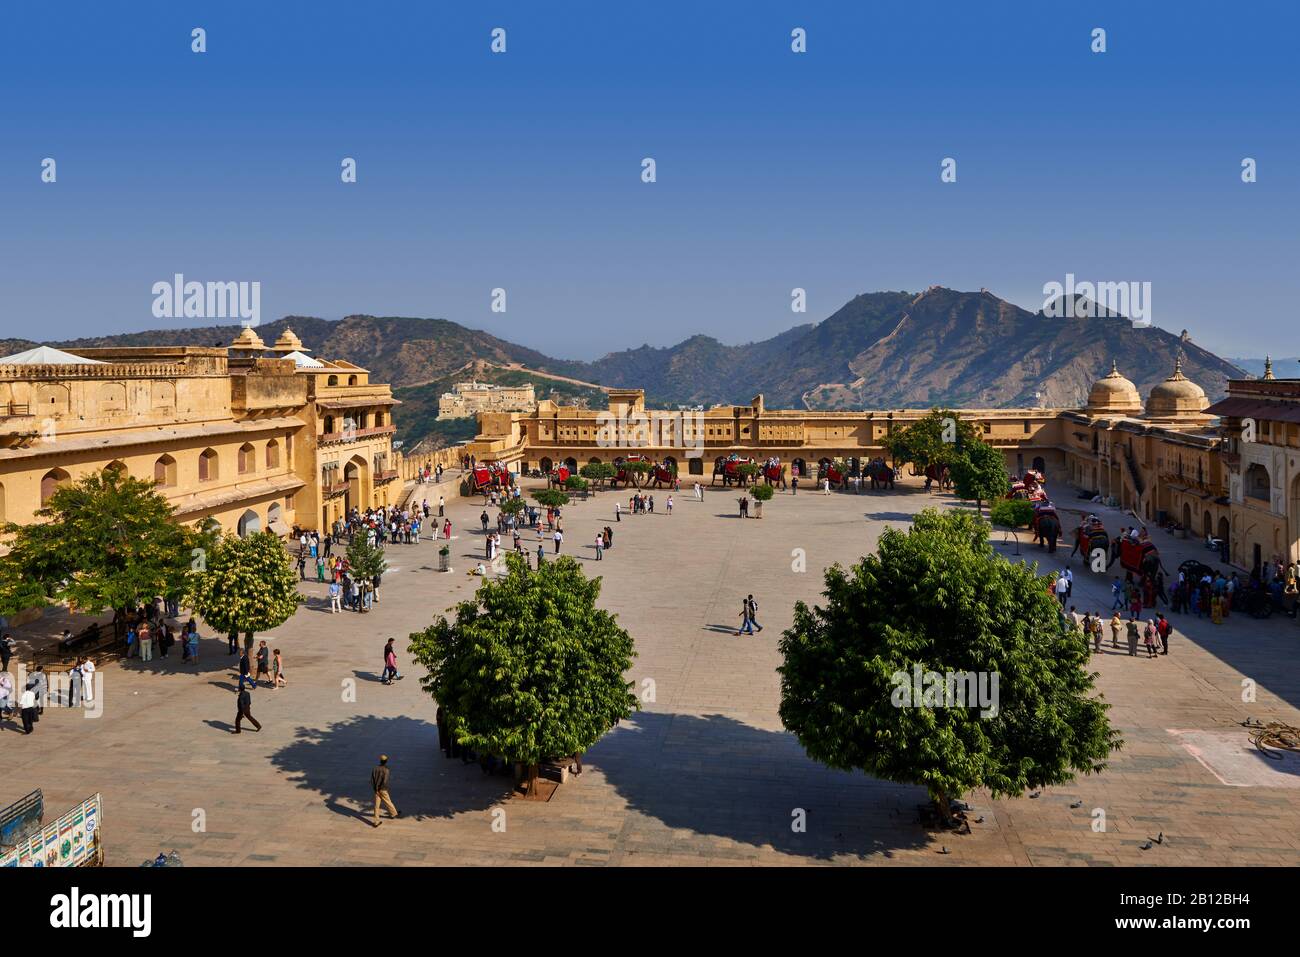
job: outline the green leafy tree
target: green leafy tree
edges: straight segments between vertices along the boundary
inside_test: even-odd
[[[529,792],[535,787],[540,762],[581,753],[640,706],[625,676],[635,654],[631,637],[618,624],[615,616],[597,606],[600,579],[587,579],[576,561],[566,555],[533,571],[516,555],[506,555],[507,576],[483,582],[473,599],[458,603],[454,622],[440,616],[426,631],[411,634],[409,651],[429,672],[420,682],[443,708],[454,740],[475,752],[494,755],[527,767]]]
[[[499,503],[499,508],[501,512],[508,516],[517,516],[527,506],[522,498],[509,498]]]
[[[951,466],[961,457],[964,449],[977,440],[973,424],[952,410],[935,408],[909,426],[892,432],[883,442],[895,464],[909,463],[918,471],[923,471],[928,465]]]
[[[564,485],[567,490],[582,492],[588,490],[589,484],[587,480],[577,475],[570,475],[565,481]]]
[[[1007,499],[1003,498],[993,503],[990,509],[990,520],[994,526],[1013,528],[1026,527],[1033,519],[1033,508],[1030,502],[1023,500]]]
[[[1099,771],[1122,742],[1107,720],[1108,707],[1095,692],[1086,646],[1064,629],[1058,607],[1031,568],[995,557],[988,540],[988,525],[974,513],[925,510],[907,532],[891,528],[880,536],[878,551],[847,570],[835,565],[826,573],[825,606],[796,605],[794,623],[781,639],[782,721],[814,759],[837,769],[860,769],[881,779],[925,786],[945,821],[951,819],[950,802],[974,789],[987,788],[995,797],[1067,782],[1078,772]],[[983,675],[990,703],[904,697],[903,692],[925,673]]]
[[[290,558],[280,539],[272,532],[266,531],[242,537],[230,535],[221,537],[206,553],[205,568],[193,582],[190,598],[191,607],[200,614],[211,627],[234,638],[242,632],[245,637],[245,648],[251,648],[255,634],[278,627],[291,617],[301,600]]]
[[[139,607],[157,598],[181,599],[195,568],[196,558],[212,542],[211,534],[175,521],[172,508],[151,483],[130,477],[123,470],[109,468],[57,489],[36,515],[38,521],[28,525],[6,524],[2,529],[12,548],[0,562],[0,613],[9,614],[49,601],[64,602],[81,613],[94,614],[110,609],[119,617],[127,609]]]
[[[348,547],[346,553],[350,569],[355,578],[372,582],[380,578],[388,568],[383,549],[368,542],[367,536],[358,535]]]
[[[1003,452],[979,439],[975,439],[964,447],[961,455],[950,463],[954,488],[958,496],[965,500],[975,499],[977,509],[981,509],[983,500],[995,501],[1007,493],[1009,485]]]
[[[754,480],[757,475],[761,473],[761,466],[756,463],[742,463],[736,466],[735,472],[739,476],[740,484],[744,485]]]
[[[759,502],[766,502],[772,498],[775,490],[773,486],[765,484],[757,484],[749,487],[748,494]]]
[[[580,468],[579,474],[583,477],[598,484],[604,484],[615,476],[616,472],[611,463],[588,463]]]
[[[556,508],[568,504],[568,496],[562,491],[558,489],[549,488],[534,491],[531,496],[539,505],[549,508]]]

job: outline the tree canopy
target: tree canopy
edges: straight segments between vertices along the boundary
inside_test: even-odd
[[[11,551],[0,562],[0,612],[8,614],[48,601],[65,602],[80,612],[92,614],[109,609],[119,611],[143,605],[156,597],[179,598],[186,591],[196,551],[210,547],[212,535],[176,521],[172,507],[150,482],[132,478],[120,469],[108,468],[56,489],[45,506],[35,512],[39,521],[27,525],[5,524],[4,534],[11,539]]]
[[[961,418],[960,414],[952,410],[934,408],[911,425],[893,432],[883,441],[895,464],[909,463],[921,471],[930,464],[951,466],[962,456],[962,450],[976,441],[976,432],[971,422]]]
[[[189,597],[191,605],[212,627],[225,634],[243,633],[249,642],[253,634],[277,627],[292,616],[301,599],[289,557],[280,539],[270,530],[242,537],[230,535],[221,537],[206,553],[204,570],[197,576]]]
[[[782,721],[814,759],[838,769],[860,769],[882,779],[925,786],[945,819],[952,800],[976,788],[987,788],[996,796],[1067,782],[1078,772],[1099,771],[1122,742],[1107,720],[1108,707],[1095,692],[1086,645],[1064,628],[1058,607],[1031,568],[996,557],[988,541],[988,524],[972,513],[925,510],[908,532],[890,528],[881,535],[878,550],[847,570],[837,565],[826,571],[825,605],[796,604],[794,623],[781,639]],[[951,694],[948,677],[974,682],[975,696]]]
[[[383,575],[387,568],[383,548],[369,544],[367,537],[363,535],[357,535],[348,547],[346,553],[350,570],[355,578],[373,581]]]
[[[608,463],[588,463],[579,468],[579,474],[586,479],[600,483],[612,478],[616,475],[616,471],[613,465]]]
[[[624,676],[635,654],[631,637],[610,613],[598,607],[599,579],[587,579],[576,561],[566,555],[533,571],[515,554],[506,555],[507,575],[483,582],[474,597],[456,605],[454,622],[440,616],[429,628],[410,636],[409,653],[429,670],[421,685],[443,706],[451,735],[464,747],[528,766],[533,781],[540,761],[581,753],[640,706]]]
[[[1004,456],[1002,451],[977,438],[962,448],[962,454],[950,463],[954,488],[958,496],[964,499],[975,499],[978,508],[983,501],[993,501],[1003,497],[1007,493],[1009,486]]]
[[[989,512],[989,518],[993,525],[1014,528],[1024,527],[1030,524],[1034,516],[1034,510],[1032,505],[1028,500],[1002,498],[994,502]]]
[[[568,503],[568,497],[562,490],[551,488],[535,490],[530,496],[537,502],[544,507],[554,508],[562,506]]]

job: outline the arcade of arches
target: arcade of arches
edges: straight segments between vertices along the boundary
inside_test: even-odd
[[[1032,467],[1045,472],[1057,496],[1072,498],[1088,492],[1139,517],[1142,522],[1181,525],[1187,535],[1228,541],[1232,562],[1248,569],[1261,560],[1300,559],[1300,380],[1232,380],[1228,398],[1212,406],[1203,390],[1183,375],[1180,361],[1145,399],[1116,366],[1092,387],[1086,405],[1078,409],[966,409],[958,413],[974,422],[983,439],[1003,451],[1009,473]],[[480,459],[501,459],[514,468],[550,470],[556,464],[611,460],[635,453],[660,461],[672,456],[684,481],[709,479],[715,461],[733,453],[760,461],[773,456],[806,475],[825,460],[863,461],[885,453],[883,441],[893,430],[917,420],[926,410],[847,411],[770,410],[759,395],[747,406],[722,406],[697,411],[647,410],[642,390],[610,389],[607,411],[564,407],[543,399],[532,412],[488,412],[479,414],[479,434],[468,450]],[[1241,443],[1242,411],[1248,407],[1259,426],[1250,443]]]

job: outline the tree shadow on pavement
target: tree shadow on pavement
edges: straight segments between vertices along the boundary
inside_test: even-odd
[[[759,729],[723,715],[692,716],[642,711],[610,733],[586,754],[585,760],[611,784],[632,809],[662,822],[668,829],[682,829],[804,857],[826,860],[846,855],[860,859],[893,857],[895,851],[923,849],[933,839],[916,821],[916,806],[928,800],[923,788],[878,781],[859,772],[841,772],[811,761],[791,733]],[[802,810],[807,830],[795,830]]]
[[[447,818],[464,812],[488,810],[509,796],[513,783],[509,777],[484,775],[477,763],[464,764],[458,759],[446,759],[438,748],[437,727],[431,722],[406,716],[388,717],[360,715],[319,728],[297,727],[293,741],[273,754],[270,761],[300,788],[321,794],[328,809],[342,815],[369,819],[374,806],[369,776],[381,753],[389,756],[392,798],[403,816],[416,819]]]

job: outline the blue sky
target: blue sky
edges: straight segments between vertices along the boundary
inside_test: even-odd
[[[1297,257],[1297,4],[992,2],[982,3],[254,3],[6,4],[0,14],[0,334],[52,339],[178,324],[153,318],[151,285],[180,271],[190,280],[261,281],[263,321],[291,313],[337,318],[354,312],[443,317],[561,356],[580,358],[704,332],[731,343],[758,339],[828,315],[858,292],[942,285],[989,290],[1035,310],[1049,280],[1151,281],[1154,321],[1226,355],[1295,354],[1292,326],[1300,285]],[[807,315],[790,312],[790,289],[808,290]],[[1259,182],[1241,183],[1242,157],[1258,160]],[[340,182],[342,157],[357,159],[358,183]],[[191,53],[190,30],[205,27],[209,52]],[[507,53],[489,52],[492,28],[507,29]],[[807,29],[808,53],[790,52],[792,28]],[[940,183],[942,158],[957,159],[957,183]],[[58,182],[40,182],[42,158],[57,159]],[[1107,53],[1090,52],[1092,28],[1107,29]],[[489,311],[492,288],[507,289],[507,312]],[[641,183],[641,159],[656,159],[658,182]]]

